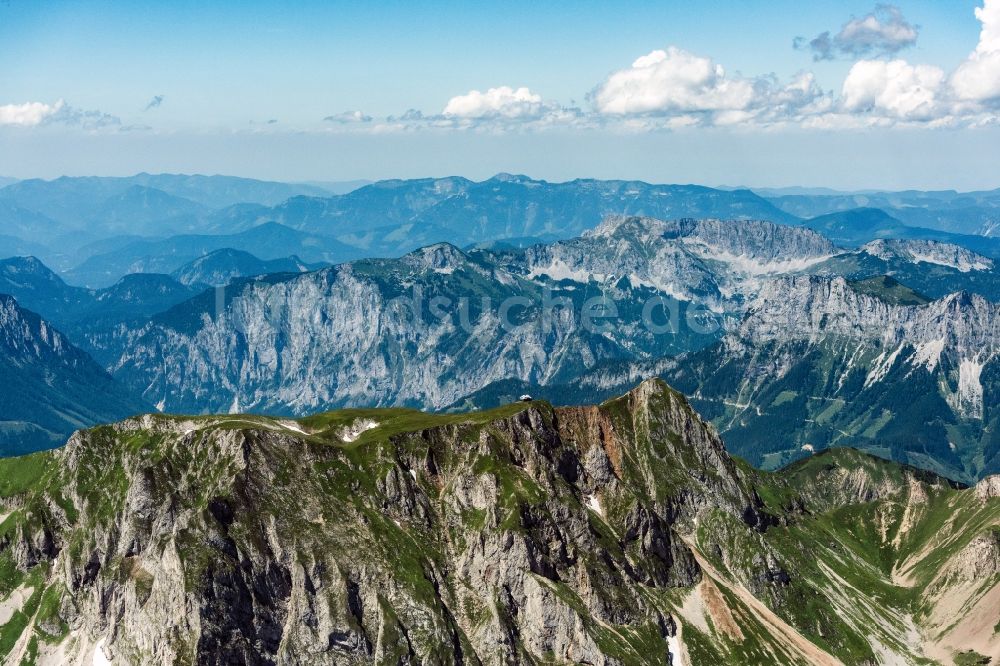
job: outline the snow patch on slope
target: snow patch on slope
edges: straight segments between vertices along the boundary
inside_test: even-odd
[[[800,272],[814,265],[830,259],[834,254],[795,258],[779,261],[761,261],[752,257],[719,250],[703,243],[690,243],[689,246],[694,253],[705,259],[715,260],[728,264],[729,268],[735,272],[750,275],[769,275]]]
[[[112,666],[112,662],[106,655],[103,648],[106,639],[102,639],[97,642],[94,649],[92,659],[92,666]]]
[[[984,261],[972,259],[965,255],[959,255],[954,259],[948,259],[938,255],[926,253],[912,252],[911,255],[912,260],[917,263],[927,263],[949,267],[964,273],[974,271],[984,271],[991,269],[991,264]]]
[[[306,432],[297,422],[289,420],[282,420],[278,421],[279,425],[287,429],[303,435],[309,435],[310,433]]]
[[[990,259],[965,248],[951,244],[936,241],[920,240],[880,239],[864,245],[860,251],[886,261],[900,259],[914,263],[925,263],[953,268],[961,272],[982,271],[992,270],[994,262]]]
[[[669,636],[666,638],[668,646],[668,650],[671,657],[670,663],[674,666],[687,666],[683,659],[679,637],[675,635],[676,636]]]

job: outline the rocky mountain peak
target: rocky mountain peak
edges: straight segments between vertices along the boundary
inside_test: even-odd
[[[492,177],[491,180],[498,182],[523,184],[537,182],[525,175],[521,174],[514,174],[503,172],[501,172]]]
[[[0,262],[0,273],[6,279],[17,282],[26,282],[30,284],[44,284],[61,286],[65,284],[61,278],[36,257],[32,256],[18,256],[4,259]]]
[[[622,215],[607,215],[599,225],[583,234],[583,238],[603,238],[633,236],[637,238],[650,239],[660,237],[676,237],[695,228],[695,220],[663,220],[644,216]]]
[[[435,416],[409,410],[346,410],[293,421],[248,415],[199,417],[144,416],[76,433],[66,447],[26,459],[0,460],[0,504],[8,511],[0,551],[8,588],[4,606],[28,620],[0,627],[11,664],[29,656],[41,663],[451,663],[493,664],[549,661],[554,654],[573,664],[758,663],[762,652],[778,663],[875,663],[877,655],[900,655],[901,663],[919,663],[922,645],[897,642],[900,612],[893,595],[882,594],[890,579],[857,544],[876,538],[890,566],[905,552],[920,552],[910,590],[936,612],[935,594],[950,594],[970,608],[947,616],[954,624],[981,617],[980,596],[952,583],[954,572],[996,571],[980,566],[990,537],[996,513],[966,514],[940,525],[932,521],[969,511],[952,487],[918,479],[893,463],[846,451],[765,476],[728,456],[714,433],[675,390],[654,379],[600,405],[555,408],[543,402],[517,403],[487,412]],[[932,510],[913,510],[914,531],[974,545],[977,552],[945,553],[936,541],[911,544],[877,518],[898,501]],[[830,516],[849,507],[859,517],[847,528]],[[844,576],[860,582],[845,593]],[[844,611],[864,607],[864,617]]]
[[[975,271],[991,271],[995,264],[992,259],[956,245],[930,240],[880,239],[865,244],[859,251],[886,261],[900,260],[915,263],[926,263],[950,267],[964,273]]]
[[[813,230],[757,220],[744,220],[732,221],[709,219],[698,221],[688,235],[691,242],[701,244],[710,256],[746,264],[753,262],[765,265],[771,264],[775,272],[779,269],[789,271],[829,257],[835,253],[835,247],[828,239]]]
[[[403,261],[412,267],[438,272],[450,272],[468,262],[468,256],[458,248],[448,243],[438,243],[418,249],[403,257]]]
[[[0,345],[8,358],[43,357],[61,357],[67,354],[84,356],[74,348],[65,337],[37,315],[21,308],[13,297],[0,293]]]
[[[974,492],[977,498],[983,501],[996,498],[1000,498],[1000,474],[995,474],[982,478],[974,487]]]

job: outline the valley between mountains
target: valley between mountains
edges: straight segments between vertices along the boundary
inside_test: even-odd
[[[63,448],[0,461],[0,565],[2,590],[0,647],[10,664],[120,663],[277,664],[379,663],[800,664],[874,664],[983,663],[1000,658],[1000,477],[991,476],[968,488],[926,471],[841,448],[829,449],[775,472],[762,472],[729,455],[712,427],[696,414],[684,396],[655,379],[598,406],[554,408],[543,402],[520,403],[474,414],[432,415],[407,409],[341,410],[294,420],[243,415],[190,417],[147,415],[77,432]]]

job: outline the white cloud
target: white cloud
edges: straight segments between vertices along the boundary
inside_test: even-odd
[[[862,60],[853,65],[843,84],[842,93],[842,102],[845,110],[852,113],[872,113],[902,120],[931,120],[942,115],[943,110],[941,101],[945,80],[945,72],[937,67],[926,65],[911,65],[903,60],[882,61],[876,60]]]
[[[723,67],[706,57],[699,56],[675,47],[657,50],[635,60],[630,68],[613,72],[589,97],[596,111],[607,119],[644,116],[648,121],[642,125],[675,128],[697,125],[767,125],[799,121],[804,116],[824,112],[832,105],[832,97],[821,89],[811,72],[801,72],[784,84],[773,76],[750,78],[728,75]]]
[[[361,112],[327,118],[353,124],[347,131],[391,132],[424,130],[479,129],[502,132],[515,128],[540,129],[550,127],[605,128],[633,132],[676,130],[700,126],[787,127],[836,129],[902,126],[977,126],[1000,121],[1000,0],[988,0],[974,13],[983,26],[976,50],[949,76],[940,66],[910,63],[900,58],[862,58],[854,63],[836,91],[824,90],[812,72],[804,71],[783,82],[773,75],[751,76],[729,72],[713,59],[673,46],[652,51],[635,59],[630,66],[612,72],[587,95],[589,110],[559,104],[526,87],[503,86],[473,91],[449,99],[440,114],[425,115],[415,109],[368,125],[358,124]],[[894,53],[915,42],[919,28],[908,23],[896,6],[879,4],[872,13],[846,22],[827,46],[837,55]]]
[[[843,112],[874,120],[897,121],[905,123],[925,123],[932,126],[947,125],[979,125],[998,122],[996,109],[1000,107],[1000,0],[984,0],[984,6],[975,9],[975,15],[982,25],[978,46],[949,76],[939,67],[931,65],[914,65],[902,60],[863,60],[854,64],[843,84],[841,106]]]
[[[20,104],[9,104],[0,106],[0,125],[11,125],[29,127],[40,125],[60,112],[65,106],[64,101],[60,100],[54,104],[47,104],[39,102],[32,102]]]
[[[453,97],[447,103],[442,113],[445,118],[480,120],[487,119],[537,119],[552,109],[552,105],[545,104],[540,95],[534,93],[524,86],[514,89],[508,86],[493,87],[484,92],[473,90],[466,94]]]
[[[814,60],[829,60],[839,56],[853,58],[858,58],[875,55],[891,55],[915,44],[919,33],[919,27],[911,24],[905,19],[898,7],[886,4],[880,4],[870,13],[860,18],[852,17],[835,36],[827,30],[808,42],[803,38],[796,38],[795,48],[812,50]]]
[[[374,119],[370,116],[365,114],[359,110],[353,111],[346,111],[339,114],[328,116],[324,118],[324,121],[329,122],[333,122],[345,124],[356,123],[369,123]]]
[[[700,57],[676,47],[670,47],[666,50],[656,50],[635,60],[630,67],[611,74],[591,95],[595,107],[600,113],[617,115],[636,114],[682,114],[691,112],[743,110],[753,103],[755,95],[753,82],[744,79],[727,77],[724,68],[708,58]]]
[[[60,124],[81,127],[88,129],[98,129],[110,127],[121,127],[121,122],[119,118],[96,110],[86,110],[78,109],[60,100],[52,104],[48,104],[40,102],[33,102],[18,104],[9,104],[0,106],[0,126],[38,127],[43,125]]]
[[[956,70],[951,77],[950,82],[957,98],[966,101],[994,104],[1000,102],[1000,0],[984,0],[984,6],[975,10],[976,17],[982,24],[979,42],[976,49]]]

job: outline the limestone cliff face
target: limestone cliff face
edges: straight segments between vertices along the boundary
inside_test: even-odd
[[[1000,346],[1000,307],[980,296],[966,293],[957,293],[921,306],[901,306],[854,289],[842,278],[831,279],[813,276],[796,276],[777,279],[768,283],[751,304],[739,330],[742,336],[755,342],[842,337],[863,341],[874,341],[889,346],[905,343],[913,345],[935,344],[961,355],[993,354]]]
[[[845,445],[890,451],[893,457],[969,483],[1000,470],[1000,449],[982,444],[1000,421],[1000,306],[976,294],[961,292],[921,304],[902,305],[841,278],[801,275],[769,279],[749,303],[745,315],[718,344],[682,358],[662,375],[691,396],[698,408],[712,418],[733,451],[762,466],[766,454],[774,467],[827,446]]]
[[[841,348],[852,359],[843,372],[866,370],[865,387],[882,382],[897,365],[906,365],[918,372],[936,376],[943,396],[957,415],[982,420],[989,406],[984,401],[984,395],[992,392],[984,386],[983,380],[995,374],[1000,353],[1000,306],[977,295],[959,292],[923,305],[902,306],[855,290],[842,278],[830,279],[812,276],[795,276],[776,280],[768,284],[753,301],[737,332],[729,341],[730,348],[778,348],[797,343]],[[794,359],[778,360],[770,374],[780,376]]]
[[[813,232],[763,222],[682,220],[669,222],[639,217],[613,217],[584,237],[514,252],[462,251],[448,244],[435,244],[394,260],[364,260],[311,273],[236,282],[223,293],[207,294],[154,318],[149,325],[105,331],[88,342],[105,357],[113,357],[111,372],[151,403],[166,411],[255,411],[300,414],[347,405],[416,405],[435,408],[446,406],[496,381],[514,378],[543,385],[570,380],[608,360],[656,358],[707,345],[718,338],[718,324],[697,329],[687,324],[681,309],[693,302],[717,315],[739,311],[768,274],[800,269],[832,253],[831,244]],[[643,321],[644,306],[654,297],[682,301],[668,335],[651,329]],[[614,311],[600,331],[584,325],[584,312],[602,297],[613,303]]]
[[[65,626],[66,646],[89,651],[102,636],[101,651],[123,663],[308,663],[424,662],[511,663],[553,654],[571,662],[620,663],[632,639],[615,637],[615,627],[633,627],[664,646],[677,629],[667,606],[642,590],[669,590],[697,584],[702,572],[677,529],[687,529],[706,506],[721,506],[739,518],[755,516],[755,503],[717,438],[705,429],[681,396],[657,384],[645,384],[612,408],[554,410],[542,404],[518,407],[489,418],[474,417],[396,434],[394,419],[418,419],[418,413],[372,413],[359,430],[350,414],[300,424],[239,417],[190,420],[148,416],[80,433],[43,463],[54,485],[9,501],[18,519],[6,546],[20,569],[47,568],[45,586],[65,587],[47,627]]]
[[[885,239],[870,242],[860,248],[858,253],[865,253],[886,261],[901,260],[909,262],[929,264],[953,268],[964,273],[991,270],[994,266],[994,261],[986,257],[956,245],[936,241],[920,240]]]
[[[432,416],[409,410],[345,410],[294,421],[247,416],[185,418],[146,416],[78,433],[59,451],[3,461],[0,561],[6,572],[0,599],[20,620],[0,626],[7,663],[88,663],[96,655],[118,664],[539,663],[646,664],[755,663],[762,653],[773,663],[835,663],[876,654],[863,627],[823,600],[855,556],[845,556],[834,574],[817,568],[807,549],[830,523],[810,516],[900,494],[858,495],[857,482],[895,488],[918,483],[926,503],[959,491],[929,475],[923,480],[866,457],[833,457],[815,473],[804,467],[783,478],[761,475],[727,455],[719,437],[693,412],[684,397],[657,381],[647,381],[624,396],[598,406],[553,409],[544,403],[518,404],[479,414]],[[975,554],[982,537],[952,561],[933,585],[936,593],[990,554]],[[966,491],[957,497],[980,511],[997,504]],[[920,651],[911,645],[891,648],[905,661]],[[897,612],[872,597],[879,619]],[[981,513],[971,524],[981,527],[997,517]],[[858,471],[831,475],[839,465]]]

